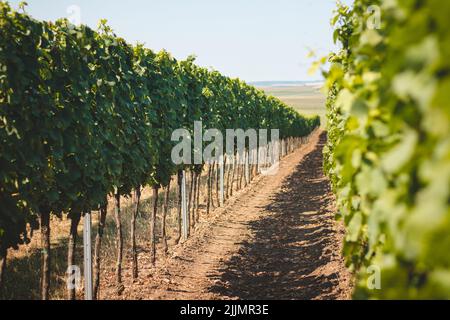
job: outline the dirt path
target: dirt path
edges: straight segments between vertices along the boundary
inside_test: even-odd
[[[347,299],[350,293],[350,276],[344,267],[340,254],[343,233],[343,229],[334,219],[334,199],[327,180],[322,174],[322,149],[326,140],[326,133],[316,132],[309,143],[284,159],[277,175],[260,177],[248,187],[231,199],[226,207],[216,211],[210,222],[202,224],[192,238],[175,250],[172,256],[159,264],[155,270],[145,269],[136,283],[130,283],[129,272],[125,272],[127,290],[121,298],[130,299],[330,299]],[[147,260],[144,252],[141,261]]]

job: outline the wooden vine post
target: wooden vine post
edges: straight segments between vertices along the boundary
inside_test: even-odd
[[[182,213],[182,237],[183,241],[187,240],[189,236],[189,217],[187,209],[187,202],[186,181],[186,173],[183,169],[182,175],[182,179],[181,186],[182,190],[181,191],[182,195],[181,200],[182,198],[182,207],[181,205]]]
[[[91,213],[90,211],[85,214],[84,218],[83,237],[84,259],[84,271],[85,293],[85,300],[93,300],[92,264],[92,256],[91,233],[91,227],[92,223],[91,218]]]
[[[224,198],[225,200],[224,191],[224,156],[222,155],[220,156],[219,165],[219,182],[220,186],[219,197],[220,207],[223,207],[224,205]]]

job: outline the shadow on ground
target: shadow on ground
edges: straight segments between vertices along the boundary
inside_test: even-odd
[[[271,204],[264,208],[270,214],[250,224],[250,228],[254,234],[252,241],[243,243],[240,252],[230,260],[221,271],[221,275],[209,291],[225,296],[242,299],[338,299],[339,270],[329,265],[334,256],[339,254],[339,241],[333,228],[334,222],[333,201],[328,180],[323,176],[323,164],[322,150],[326,141],[326,133],[323,133],[317,146],[298,166],[293,174],[284,181],[282,190],[271,199]]]

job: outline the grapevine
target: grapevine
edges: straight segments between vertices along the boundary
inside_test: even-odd
[[[78,224],[82,215],[94,211],[100,211],[100,222],[95,246],[94,273],[94,292],[98,291],[101,246],[108,196],[114,196],[117,233],[117,260],[116,271],[118,290],[122,290],[121,271],[123,241],[121,227],[120,197],[135,195],[135,218],[139,211],[140,188],[148,186],[154,189],[155,206],[151,222],[154,230],[158,189],[167,188],[173,175],[190,169],[200,174],[202,166],[175,166],[171,160],[171,135],[174,129],[184,128],[192,132],[194,121],[202,121],[204,127],[223,130],[230,127],[260,129],[281,128],[281,138],[308,136],[320,123],[319,117],[305,118],[276,98],[270,97],[240,80],[227,78],[219,73],[195,65],[195,59],[191,56],[185,61],[178,61],[165,51],[155,53],[141,45],[132,46],[118,36],[102,21],[97,32],[84,25],[74,26],[64,19],[52,23],[35,20],[26,14],[14,11],[8,3],[1,1],[0,9],[0,203],[0,257],[5,259],[7,250],[29,241],[27,226],[36,229],[40,220],[43,250],[41,295],[45,299],[49,298],[50,253],[50,216],[67,214],[72,221],[68,262],[73,264]],[[133,276],[137,277],[137,260],[134,254]],[[74,291],[68,296],[74,299]]]
[[[450,87],[450,37],[448,17],[450,6],[448,2],[430,0],[416,1],[378,1],[356,0],[352,8],[340,4],[333,20],[335,27],[335,39],[341,46],[341,50],[330,56],[331,68],[326,74],[329,92],[328,105],[328,144],[325,153],[327,171],[332,180],[337,197],[341,217],[348,227],[344,251],[348,264],[357,275],[357,286],[354,296],[359,299],[373,298],[384,299],[450,299],[450,232],[450,114],[448,106]],[[373,15],[369,8],[377,4],[382,16],[379,27],[369,22]],[[381,273],[381,288],[373,289],[367,285],[376,269]]]

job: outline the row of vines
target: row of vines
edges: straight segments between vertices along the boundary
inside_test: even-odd
[[[348,263],[357,276],[355,298],[410,299],[450,299],[450,36],[450,2],[434,0],[389,1],[385,0],[355,0],[352,8],[341,4],[333,21],[335,28],[335,39],[340,45],[340,50],[330,56],[331,66],[327,73],[329,141],[325,151],[325,165],[337,195],[340,214],[348,227],[344,250]],[[381,282],[373,287],[369,285],[376,271],[380,272]]]
[[[117,283],[121,283],[121,264],[123,247],[120,199],[133,195],[135,209],[132,220],[138,215],[141,190],[145,187],[153,188],[153,197],[157,204],[158,192],[162,187],[169,191],[171,178],[187,171],[193,174],[191,181],[198,180],[206,165],[174,165],[171,160],[172,147],[171,136],[175,129],[183,128],[193,132],[195,121],[202,121],[204,128],[216,128],[222,131],[227,128],[264,129],[280,128],[280,138],[287,141],[291,138],[308,136],[319,124],[319,118],[305,118],[275,98],[271,97],[237,79],[231,79],[213,71],[195,65],[193,57],[179,62],[165,51],[155,53],[141,45],[130,45],[120,38],[102,21],[97,32],[86,26],[74,26],[66,20],[60,20],[55,23],[36,21],[25,13],[14,11],[8,3],[1,1],[0,9],[0,287],[4,272],[8,250],[29,242],[34,229],[40,228],[42,250],[41,277],[41,294],[43,299],[49,298],[51,266],[50,226],[51,216],[67,215],[71,220],[68,254],[68,266],[73,264],[78,225],[84,213],[99,211],[99,226],[94,251],[94,268],[99,268],[101,241],[107,213],[108,195],[114,199],[115,218],[117,229]],[[135,247],[133,253],[133,275],[137,276],[138,271]],[[99,274],[95,271],[94,288],[98,288]],[[151,229],[154,237],[156,204]],[[73,299],[76,295],[73,289],[68,296]]]

